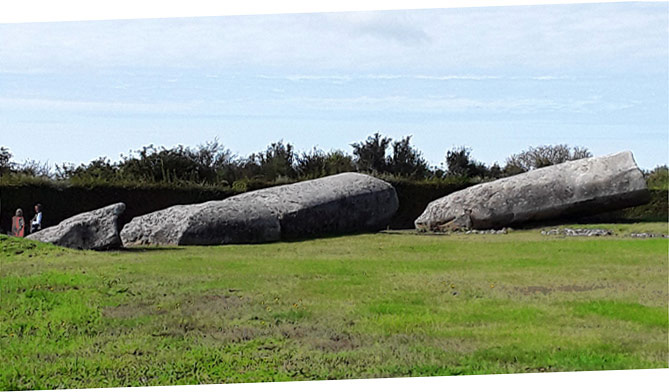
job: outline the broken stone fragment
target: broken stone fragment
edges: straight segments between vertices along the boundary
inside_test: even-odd
[[[416,229],[423,231],[436,231],[501,228],[531,221],[539,221],[579,215],[589,215],[643,204],[649,201],[650,197],[643,174],[637,166],[631,152],[627,151],[602,157],[577,160],[534,170],[513,176],[473,186],[438,199],[430,203],[422,214],[415,222]]]
[[[27,236],[26,238],[70,248],[79,249],[104,250],[118,248],[122,245],[119,233],[118,220],[119,216],[124,212],[126,207],[124,203],[118,203],[99,209],[79,214],[65,220],[55,226],[49,227]]]

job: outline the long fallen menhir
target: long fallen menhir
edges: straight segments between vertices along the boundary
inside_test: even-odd
[[[386,226],[398,208],[398,200],[395,190],[390,184],[370,176],[356,173],[343,173],[323,178],[249,192],[221,200],[192,205],[179,205],[134,218],[121,230],[121,238],[124,246],[149,245],[206,245],[240,243],[255,243],[275,241],[283,239],[295,239],[334,234],[378,230]]]
[[[650,197],[643,174],[637,166],[631,152],[627,151],[602,157],[581,159],[530,171],[525,173],[470,187],[431,202],[419,218],[415,220],[415,228],[422,231],[445,231],[463,229],[485,229],[511,226],[525,222],[552,219],[580,214],[587,215],[619,209],[647,203]]]

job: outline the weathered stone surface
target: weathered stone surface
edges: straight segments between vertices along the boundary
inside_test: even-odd
[[[237,195],[221,201],[212,201],[201,204],[176,206],[135,218],[122,229],[121,236],[124,246],[143,245],[201,245],[269,242],[284,239],[298,239],[330,234],[341,234],[351,232],[376,230],[386,227],[398,207],[398,200],[394,189],[390,184],[370,176],[356,173],[344,173],[319,179],[264,189]]]
[[[514,176],[476,185],[451,194],[431,202],[423,213],[415,222],[415,227],[419,230],[443,231],[463,229],[486,229],[503,227],[530,221],[539,221],[580,214],[593,214],[643,204],[649,201],[650,197],[645,181],[635,162],[631,152],[627,151],[602,157],[581,159],[539,169]]]
[[[124,212],[126,207],[124,203],[117,203],[112,205],[99,209],[79,214],[65,220],[55,226],[49,227],[28,236],[26,238],[50,243],[69,248],[82,249],[103,250],[117,248],[121,246],[118,223],[118,217]]]

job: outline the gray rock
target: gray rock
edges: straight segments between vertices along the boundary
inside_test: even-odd
[[[485,230],[479,230],[475,229],[469,230],[462,232],[462,233],[466,235],[477,234],[491,234],[495,235],[500,234],[507,234],[508,232],[507,228],[503,228],[498,230],[493,229]]]
[[[585,228],[581,229],[565,228],[560,229],[542,230],[541,233],[543,235],[554,235],[577,236],[585,236],[589,237],[596,236],[609,236],[613,234],[612,230],[604,229],[589,229]]]
[[[602,157],[577,160],[534,170],[514,176],[476,185],[451,194],[431,202],[423,213],[415,222],[415,228],[424,231],[439,231],[498,228],[530,221],[539,221],[580,214],[593,214],[643,204],[649,201],[650,197],[643,175],[637,166],[631,152],[627,151]]]
[[[124,203],[118,203],[99,209],[79,214],[65,220],[55,226],[49,227],[35,233],[29,235],[25,238],[50,243],[68,248],[81,249],[104,250],[118,248],[121,246],[118,223],[118,217],[124,212],[126,207]]]
[[[390,184],[370,176],[356,173],[344,173],[323,178],[249,192],[222,200],[193,205],[180,205],[135,218],[122,229],[121,236],[124,246],[147,245],[202,245],[269,242],[284,239],[295,239],[334,234],[342,234],[351,232],[377,230],[385,227],[398,208],[398,200],[394,189]]]
[[[629,234],[629,237],[636,238],[669,238],[669,236],[664,234],[654,233],[633,233]]]

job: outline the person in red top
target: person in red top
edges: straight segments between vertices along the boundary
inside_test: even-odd
[[[11,235],[17,237],[24,237],[25,233],[25,222],[22,209],[18,208],[16,211],[15,215],[12,219],[12,230]]]

